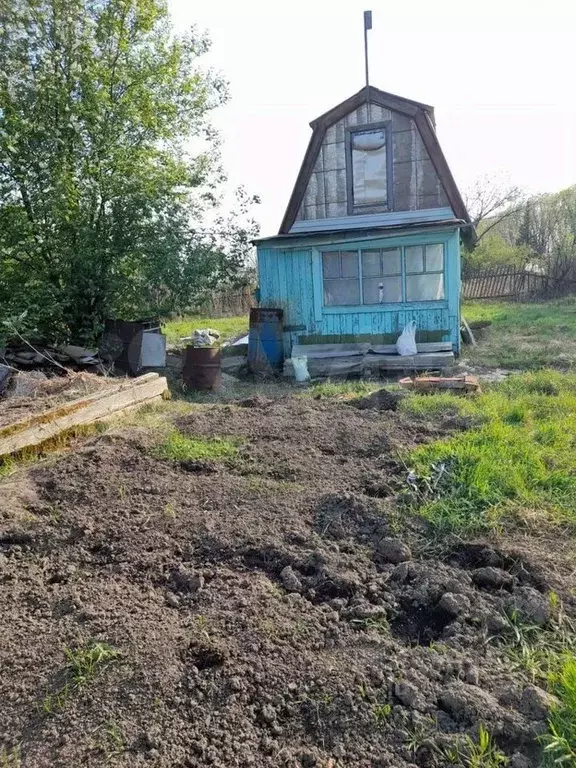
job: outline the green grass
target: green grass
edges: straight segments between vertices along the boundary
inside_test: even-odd
[[[4,746],[0,747],[0,768],[20,768],[21,762],[19,744],[9,749]]]
[[[446,751],[444,756],[450,764],[464,768],[500,768],[509,764],[509,759],[498,749],[491,735],[484,726],[480,723],[477,740],[468,735],[462,739],[457,746]]]
[[[304,396],[311,397],[315,399],[339,399],[346,400],[358,398],[366,396],[377,390],[382,388],[382,383],[378,382],[359,379],[340,381],[333,381],[329,380],[316,383],[312,385],[302,393]]]
[[[191,336],[195,329],[211,328],[221,333],[220,342],[233,340],[248,332],[249,320],[247,315],[216,318],[211,318],[198,315],[186,315],[173,320],[167,321],[162,330],[167,338],[167,344],[175,346],[182,346],[181,338]]]
[[[450,413],[467,419],[474,427],[441,440],[419,447],[403,458],[413,471],[407,498],[423,516],[440,529],[462,533],[472,533],[499,528],[507,519],[539,525],[544,521],[575,527],[576,521],[576,374],[563,374],[557,371],[544,370],[515,376],[475,397],[463,398],[444,394],[432,395],[413,395],[402,402],[401,409],[416,416]]]
[[[374,719],[377,724],[381,724],[386,723],[392,712],[392,706],[388,703],[382,703],[374,706],[373,711],[373,715]]]
[[[559,699],[559,706],[553,709],[548,720],[548,733],[541,737],[544,753],[543,766],[549,768],[556,766],[576,766],[576,655],[566,655],[558,672],[551,675],[549,681],[550,689]]]
[[[233,457],[238,454],[239,449],[237,441],[221,438],[210,438],[188,437],[174,427],[165,437],[162,442],[155,446],[153,453],[158,458],[176,461],[191,460],[220,460]]]
[[[508,624],[508,630],[505,635],[507,639],[507,655],[514,668],[519,668],[528,674],[533,682],[544,687],[561,669],[566,658],[576,654],[576,634],[573,621],[565,615],[562,603],[555,592],[550,592],[548,596],[551,614],[549,621],[543,627],[526,619],[519,611],[515,610],[505,617]]]
[[[64,652],[68,663],[64,671],[65,683],[55,692],[47,695],[42,702],[41,709],[46,714],[52,714],[63,708],[70,695],[82,689],[108,666],[120,657],[120,652],[114,649],[106,643],[100,642],[93,642],[84,647],[73,649],[65,648]]]
[[[513,369],[534,370],[543,367],[553,367],[561,369],[568,369],[576,365],[576,298],[570,298],[540,303],[523,303],[496,301],[471,301],[463,303],[462,312],[468,322],[489,320],[493,325],[480,332],[476,348],[464,348],[463,355],[475,364]]]
[[[550,709],[548,720],[548,731],[539,738],[543,748],[543,768],[552,768],[556,766],[576,766],[576,634],[573,622],[565,615],[562,604],[556,593],[552,592],[549,597],[552,614],[550,621],[544,627],[526,622],[517,612],[507,617],[510,629],[507,653],[512,664],[528,672],[533,682],[556,696],[558,703]]]
[[[68,661],[68,666],[67,668],[71,683],[78,688],[82,688],[95,677],[98,672],[120,656],[120,653],[107,644],[100,642],[90,643],[87,647],[73,650],[68,648],[65,649],[65,654]]]

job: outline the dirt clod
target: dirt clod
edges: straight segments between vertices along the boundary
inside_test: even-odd
[[[450,615],[455,617],[467,612],[470,607],[470,600],[465,595],[446,592],[441,598],[437,606],[443,611]]]
[[[488,566],[487,567],[479,568],[474,571],[472,575],[473,580],[478,586],[497,589],[510,587],[513,580],[512,576],[499,568]]]
[[[412,559],[412,554],[410,548],[404,543],[398,539],[386,538],[378,542],[376,546],[377,553],[387,562],[394,564],[398,564]]]
[[[394,687],[394,693],[397,699],[405,706],[409,708],[424,712],[427,710],[428,706],[424,697],[417,688],[417,686],[409,682],[399,682]]]
[[[551,609],[550,602],[545,595],[530,587],[521,587],[510,599],[508,605],[508,612],[517,611],[524,620],[543,626],[549,622],[551,617]]]
[[[544,720],[548,715],[550,710],[559,704],[558,699],[535,685],[529,685],[523,692],[520,701],[519,710],[533,720]]]
[[[197,592],[203,588],[205,580],[203,575],[195,573],[184,567],[180,566],[171,572],[171,582],[176,590],[185,593],[193,593]]]
[[[488,713],[496,714],[500,708],[496,699],[487,692],[463,682],[455,682],[441,692],[438,697],[440,706],[444,709],[456,720],[472,724],[477,722]]]
[[[406,392],[392,392],[383,388],[366,397],[353,401],[353,405],[360,409],[372,409],[386,411],[396,411],[401,400],[406,396]]]
[[[302,583],[291,566],[287,565],[282,570],[280,573],[280,578],[284,587],[291,592],[300,592],[302,589]]]

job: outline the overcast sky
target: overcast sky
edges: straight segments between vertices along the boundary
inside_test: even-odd
[[[363,34],[362,10],[373,10],[373,29],[370,33],[370,83],[382,89],[435,106],[439,139],[459,186],[464,189],[480,175],[503,175],[530,192],[551,192],[576,183],[576,55],[576,0],[385,0],[240,0],[168,0],[175,28],[180,33],[194,23],[209,31],[214,44],[204,63],[221,71],[230,82],[232,101],[214,116],[224,138],[224,161],[233,185],[244,184],[249,192],[261,195],[262,203],[255,211],[265,236],[277,232],[311,133],[308,122],[357,91],[364,83]]]

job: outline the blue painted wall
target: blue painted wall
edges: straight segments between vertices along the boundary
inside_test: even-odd
[[[460,346],[460,249],[458,229],[448,228],[419,234],[398,232],[354,240],[344,236],[323,237],[319,236],[290,241],[273,239],[258,246],[258,271],[260,295],[260,306],[276,307],[284,309],[284,325],[305,326],[305,330],[285,332],[285,352],[288,356],[301,335],[347,335],[400,333],[407,322],[415,320],[419,330],[450,330],[443,340],[452,341],[454,351],[458,353]],[[323,307],[322,295],[321,250],[333,250],[340,244],[345,248],[392,247],[399,245],[419,245],[433,242],[445,242],[445,299],[441,301],[390,304],[379,306]]]

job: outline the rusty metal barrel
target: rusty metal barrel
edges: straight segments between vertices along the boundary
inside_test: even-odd
[[[250,312],[250,319],[248,349],[248,366],[251,372],[268,374],[280,372],[284,359],[283,342],[283,310],[275,308],[252,308]]]
[[[183,375],[183,379],[186,386],[198,390],[210,390],[219,388],[221,383],[221,350],[217,347],[199,347],[187,346],[184,352]]]

